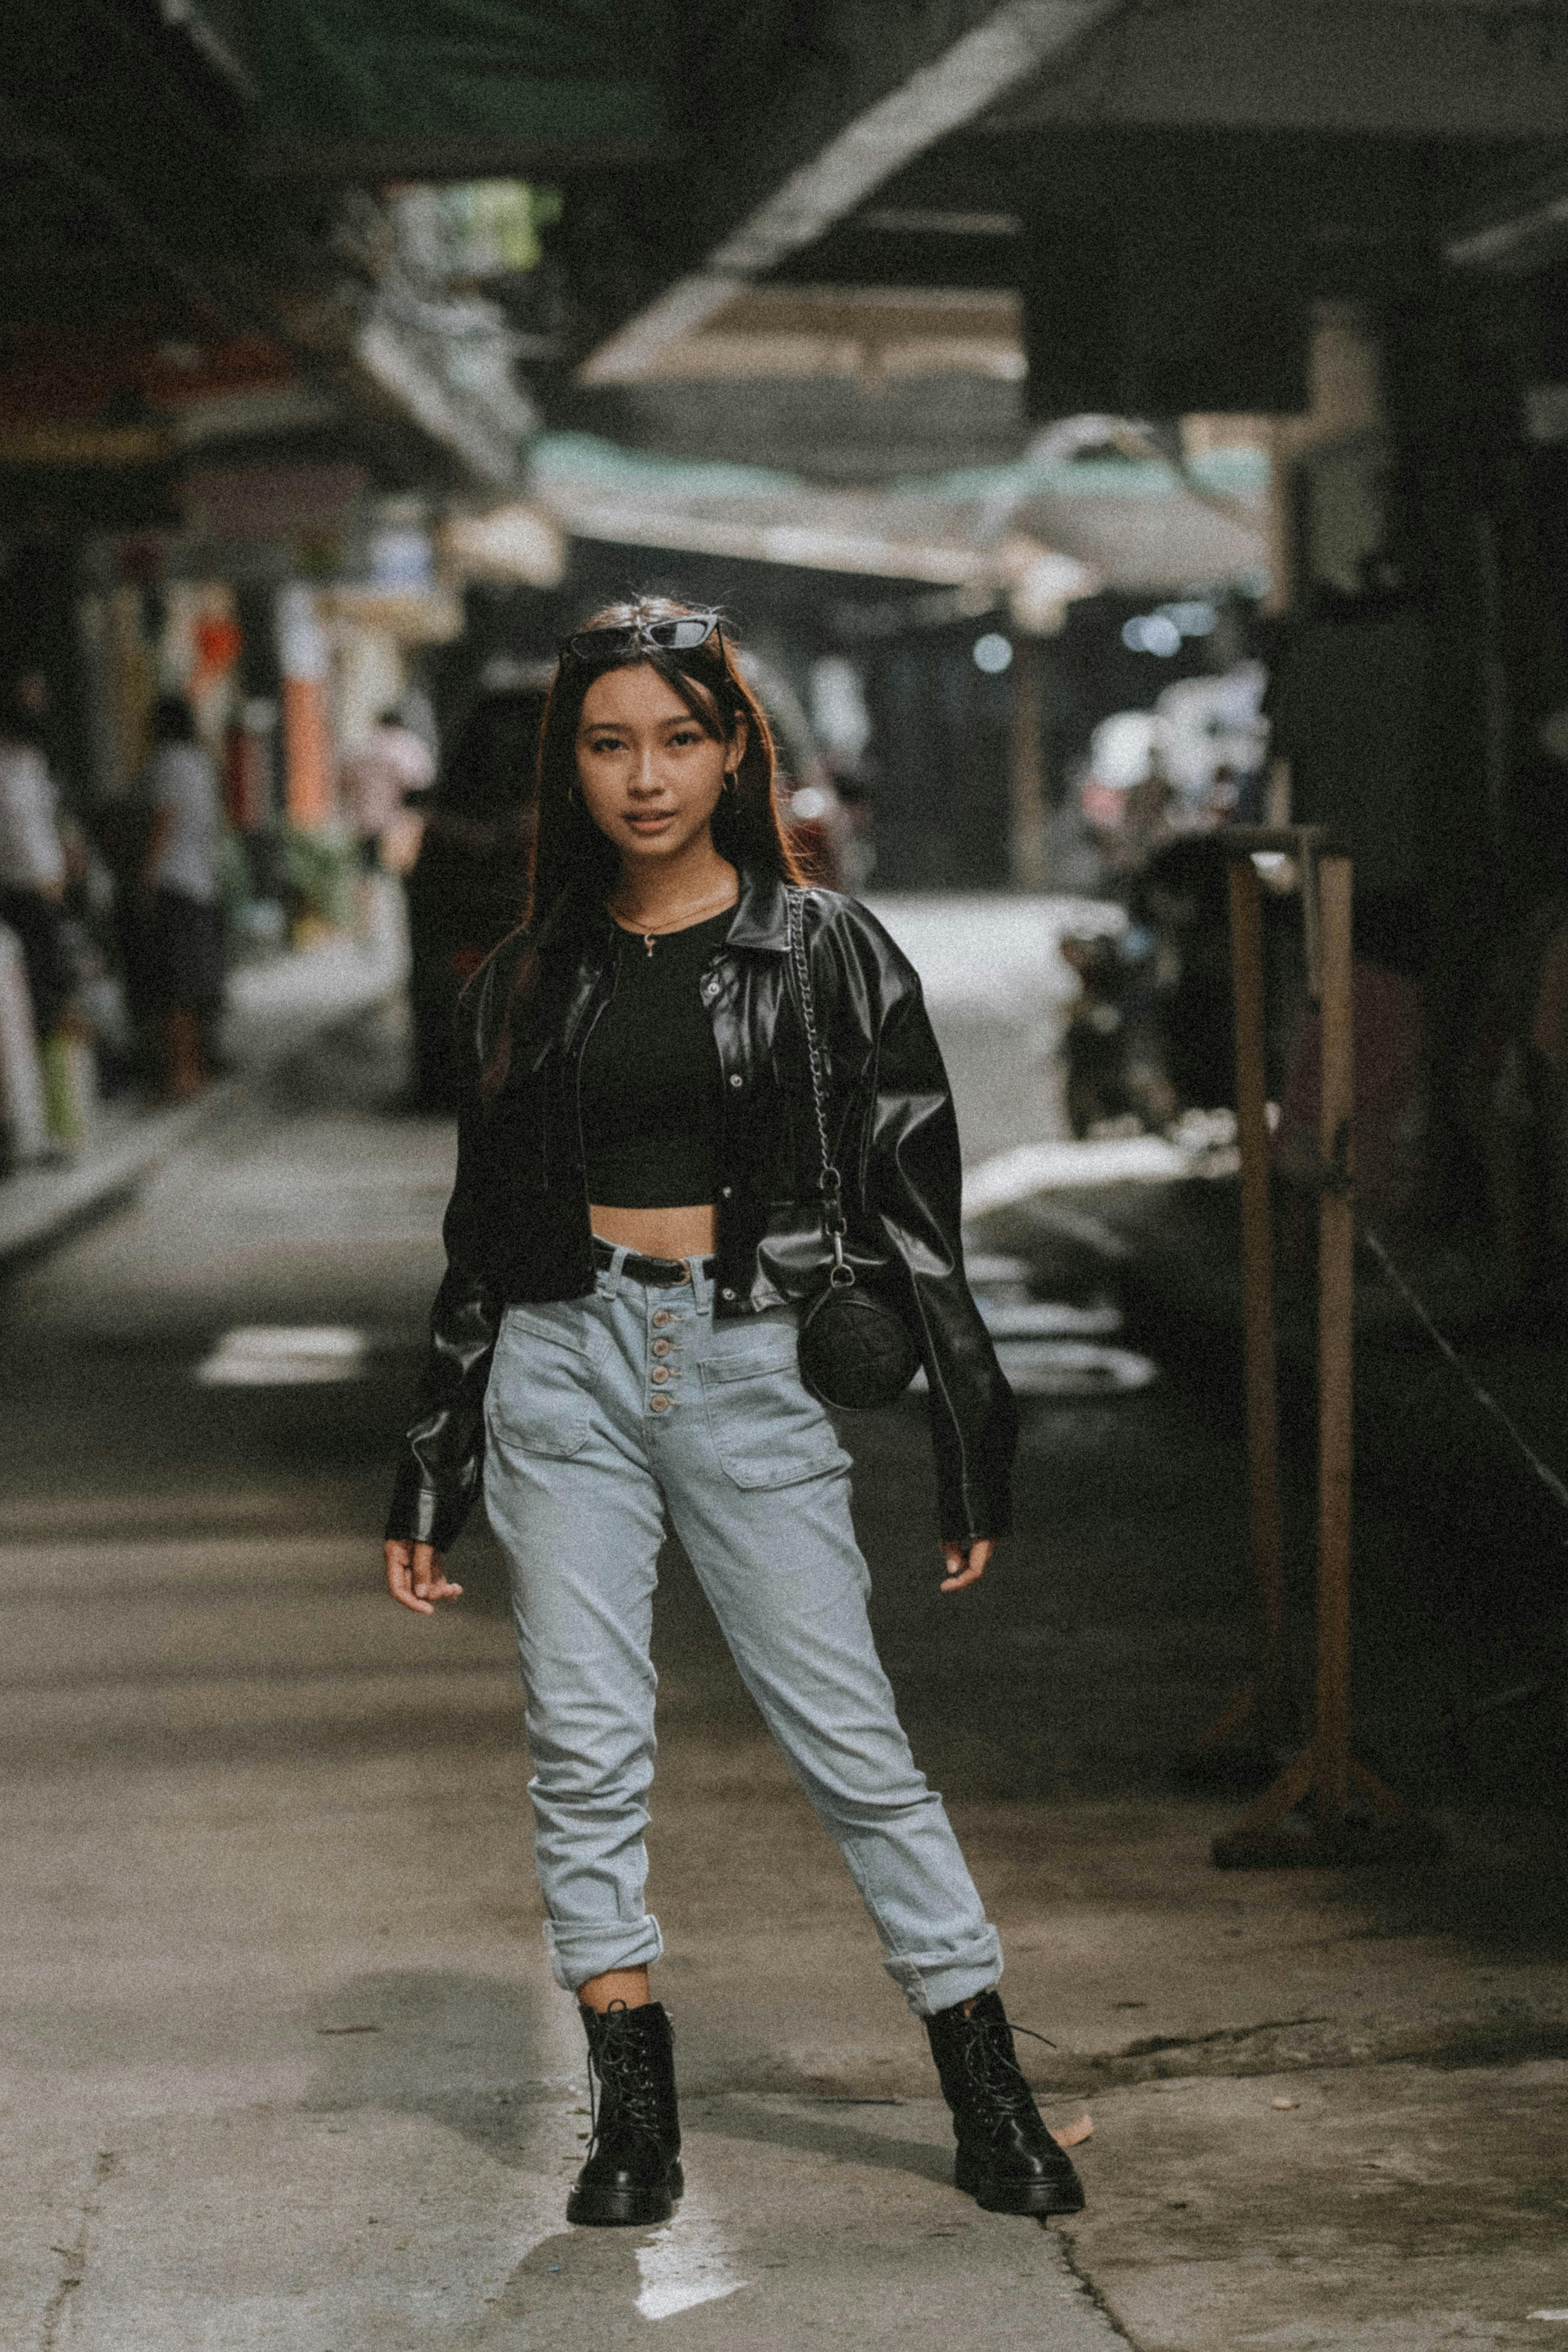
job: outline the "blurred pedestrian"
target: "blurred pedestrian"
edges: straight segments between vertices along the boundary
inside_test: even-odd
[[[0,919],[16,933],[21,944],[39,1045],[48,1040],[71,994],[73,981],[61,914],[69,868],[61,835],[57,796],[45,750],[47,690],[42,675],[33,671],[12,680],[0,700]]]
[[[424,804],[425,827],[418,856],[406,879],[411,958],[410,999],[414,1027],[413,1101],[425,1111],[456,1109],[459,1094],[453,1023],[459,992],[485,959],[519,923],[526,901],[537,750],[549,688],[550,665],[493,661],[481,679],[479,695],[443,762],[438,781]]]
[[[182,696],[161,695],[152,712],[153,748],[138,784],[149,815],[137,887],[138,907],[145,928],[144,989],[159,1029],[162,1092],[171,1100],[186,1101],[206,1085],[216,1062],[216,1036],[223,1002],[223,949],[218,865],[223,832],[221,789],[216,763],[200,741],[190,705]]]
[[[1112,859],[1117,868],[1124,874],[1138,874],[1173,835],[1173,817],[1176,794],[1155,753],[1151,759],[1146,774],[1123,795],[1124,804],[1121,826],[1113,842]]]
[[[341,793],[344,816],[359,845],[362,867],[370,874],[381,868],[389,835],[395,839],[404,827],[405,794],[425,790],[433,781],[436,764],[427,744],[405,723],[397,708],[383,709],[370,736],[349,753],[341,770]]]
[[[391,1594],[418,1614],[458,1598],[441,1560],[480,1484],[510,1575],[534,1767],[535,1850],[557,1982],[578,2000],[600,2095],[593,2142],[566,2208],[570,2221],[644,2226],[668,2219],[682,2185],[670,2023],[647,1985],[661,1937],[645,1906],[647,1801],[656,1751],[650,1612],[667,1514],[713,1605],[746,1683],[858,1884],[892,1977],[926,2028],[958,2139],[956,2181],[987,2210],[1041,2216],[1082,2206],[1075,2168],[1039,2119],[997,1990],[1002,1952],[942,1805],[914,1763],[867,1620],[868,1572],[851,1525],[848,1458],[799,1360],[803,1318],[832,1265],[811,1104],[844,1169],[839,1260],[919,1333],[930,1376],[944,1593],[974,1585],[1007,1525],[1016,1410],[962,1269],[959,1132],[917,976],[868,909],[833,890],[805,890],[780,824],[770,728],[714,614],[655,598],[602,612],[564,646],[543,724],[530,919],[491,958],[465,1002],[458,1167],[423,1388],[400,1462],[384,1552]]]

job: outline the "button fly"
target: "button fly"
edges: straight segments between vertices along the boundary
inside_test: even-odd
[[[653,1342],[653,1352],[656,1357],[663,1357],[668,1353],[672,1344],[668,1339],[662,1337]]]
[[[669,1309],[660,1308],[655,1311],[651,1318],[653,1324],[656,1328],[666,1326],[674,1319]]]
[[[659,1386],[668,1382],[671,1377],[668,1366],[661,1364],[655,1368],[651,1375],[652,1381]]]
[[[671,1401],[668,1395],[658,1394],[650,1399],[650,1409],[655,1412],[662,1413],[668,1410]]]

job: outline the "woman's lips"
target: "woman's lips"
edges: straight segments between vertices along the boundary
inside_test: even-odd
[[[674,822],[674,811],[641,814],[630,813],[625,821],[637,832],[651,834],[660,831]]]

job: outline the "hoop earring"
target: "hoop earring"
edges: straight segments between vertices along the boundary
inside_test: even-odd
[[[736,772],[726,771],[721,788],[723,792],[733,794],[737,788],[737,775]]]
[[[568,805],[574,804],[576,796],[575,792],[575,783],[574,779],[569,784],[567,797]]]

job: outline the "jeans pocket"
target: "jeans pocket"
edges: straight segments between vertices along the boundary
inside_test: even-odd
[[[782,1487],[849,1466],[828,1414],[803,1386],[796,1358],[797,1335],[793,1323],[787,1328],[767,1333],[765,1344],[710,1356],[700,1367],[709,1427],[721,1467],[737,1486],[749,1490]]]
[[[587,1441],[595,1368],[608,1344],[609,1334],[583,1311],[585,1301],[508,1307],[501,1324],[487,1393],[487,1411],[499,1434],[526,1452],[563,1459],[575,1454]]]

